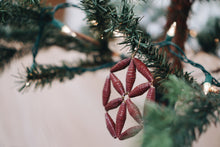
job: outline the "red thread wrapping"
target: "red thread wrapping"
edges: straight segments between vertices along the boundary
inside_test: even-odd
[[[135,87],[129,94],[129,96],[130,98],[142,95],[144,93],[150,88],[150,83],[146,82],[148,83],[143,83]]]
[[[147,66],[142,62],[138,59],[136,58],[132,59],[134,60],[134,63],[138,71],[146,78],[147,78],[148,81],[151,82],[153,81],[153,77]]]
[[[130,92],[132,88],[136,78],[136,68],[133,61],[132,59],[129,65],[126,77],[126,92]]]
[[[116,137],[115,127],[115,123],[114,122],[108,113],[106,113],[105,116],[106,124],[109,131],[112,136],[112,137],[116,138],[117,136]]]
[[[123,86],[120,80],[112,73],[111,72],[110,76],[112,83],[117,92],[121,95],[124,95],[125,91]]]
[[[120,61],[116,64],[110,69],[110,72],[115,72],[121,70],[125,68],[129,65],[131,58],[127,58],[125,59],[124,59]]]
[[[104,106],[108,103],[111,91],[111,87],[110,78],[109,75],[106,79],[103,89],[102,95],[103,101],[103,106]]]
[[[128,129],[122,133],[119,137],[120,141],[121,140],[127,139],[134,136],[140,132],[143,127],[139,125],[140,126],[135,126]]]
[[[108,105],[105,105],[105,110],[108,111],[112,109],[118,108],[117,107],[123,102],[123,98],[117,98],[115,99],[114,99],[110,101],[108,101],[110,102],[106,104]]]
[[[151,101],[155,101],[155,87],[151,86],[153,87],[150,87],[150,89],[148,91],[146,98]]]
[[[115,129],[117,137],[119,137],[121,134],[122,129],[123,129],[126,118],[126,103],[124,102],[120,105],[117,115],[116,120],[116,124]]]
[[[126,100],[127,108],[129,113],[134,119],[135,120],[140,124],[142,124],[142,120],[143,122],[141,114],[138,108],[131,100],[132,99],[128,99]]]

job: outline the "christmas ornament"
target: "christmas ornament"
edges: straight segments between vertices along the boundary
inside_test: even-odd
[[[139,109],[131,100],[131,99],[144,94],[144,93],[148,91],[146,98],[147,99],[153,101],[155,100],[155,89],[153,85],[153,77],[146,65],[138,59],[133,56],[131,57],[133,58],[127,58],[120,61],[114,66],[110,69],[110,74],[111,75],[107,76],[103,89],[103,93],[102,95],[103,101],[103,105],[106,111],[105,117],[107,129],[114,138],[119,138],[119,140],[123,140],[131,137],[136,135],[143,127],[143,119],[141,113]],[[134,126],[129,128],[123,132],[124,125],[126,120],[127,115],[126,111],[128,110],[128,114],[140,125]],[[124,89],[124,87],[122,83],[117,77],[114,73],[121,70],[126,69],[124,68],[128,67],[126,75],[126,89]],[[139,72],[145,77],[147,81],[133,88],[134,83],[136,78],[136,68],[138,72]],[[111,92],[111,82],[113,86],[113,87],[120,95],[120,97],[109,101]],[[107,112],[111,110],[116,108],[119,107],[116,117],[115,122]],[[127,96],[128,98],[125,97]]]

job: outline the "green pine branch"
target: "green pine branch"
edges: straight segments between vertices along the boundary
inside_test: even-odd
[[[158,49],[154,46],[149,38],[149,36],[145,35],[142,31],[138,29],[138,26],[140,19],[139,17],[136,17],[133,11],[134,6],[130,6],[130,3],[126,0],[122,0],[121,8],[114,6],[107,1],[99,0],[94,0],[90,1],[82,1],[83,10],[86,11],[87,15],[88,22],[94,21],[97,23],[91,23],[90,25],[94,30],[99,32],[99,34],[107,34],[103,39],[100,39],[101,45],[99,48],[96,48],[102,60],[111,61],[111,52],[108,47],[108,40],[109,34],[115,31],[122,32],[125,36],[125,41],[120,43],[131,47],[131,52],[134,53],[138,48],[137,56],[142,56],[143,62],[154,69],[154,78],[159,81],[166,80],[169,74],[173,73],[179,77],[184,77],[188,79],[188,82],[192,80],[189,75],[190,74],[185,73],[181,70],[177,70],[173,71],[170,64],[167,61],[165,52],[160,53]],[[156,88],[160,84],[156,83]],[[44,40],[48,40],[47,36]]]
[[[18,27],[6,26],[0,25],[0,35],[1,33],[0,40],[3,42],[5,42],[0,49],[0,54],[1,54],[0,58],[1,62],[0,70],[3,71],[4,67],[11,64],[7,64],[9,63],[14,59],[18,59],[25,56],[29,54],[31,54],[31,49],[36,39],[39,29],[37,25],[32,25],[24,27]],[[99,54],[100,46],[97,46],[87,41],[80,39],[76,37],[69,36],[63,33],[61,33],[59,29],[51,25],[47,25],[45,29],[45,32],[43,33],[39,48],[39,50],[45,49],[44,50],[48,49],[48,47],[55,45],[59,46],[62,50],[69,51],[74,50],[78,52],[84,53],[88,55],[93,54]],[[17,49],[16,43],[17,44],[18,43],[22,46]],[[13,49],[13,52],[10,51]]]
[[[19,81],[18,82],[22,84],[22,85],[19,90],[19,91],[23,91],[30,87],[34,85],[35,89],[40,88],[42,88],[47,85],[51,85],[53,81],[58,81],[63,82],[68,79],[69,80],[73,79],[75,75],[80,75],[86,72],[93,72],[106,68],[108,68],[114,65],[117,62],[110,62],[106,63],[94,61],[90,61],[88,60],[86,61],[80,60],[78,64],[78,65],[73,66],[68,64],[69,63],[63,63],[63,65],[62,66],[50,65],[37,65],[34,67],[30,68],[26,68],[26,76],[25,76],[20,73],[19,74],[17,77]]]
[[[38,24],[40,21],[49,22],[52,20],[51,15],[50,15],[46,13],[42,13],[42,11],[47,11],[50,9],[40,9],[43,7],[35,6],[35,5],[27,7],[20,4],[13,4],[13,3],[9,1],[3,0],[4,1],[0,1],[0,24],[4,24],[5,25],[7,24],[17,26],[22,26],[30,24]]]
[[[138,29],[139,21],[140,21],[140,17],[135,16],[133,9],[134,9],[134,6],[131,6],[130,2],[126,0],[122,0],[121,3],[121,9],[115,6],[115,8],[111,8],[113,6],[105,7],[106,10],[111,10],[111,13],[107,13],[105,17],[110,18],[110,24],[109,28],[106,29],[105,32],[112,32],[116,31],[121,33],[125,35],[125,40],[121,44],[132,47],[131,48],[131,53],[134,53],[137,49],[137,56],[144,58],[143,61],[146,65],[154,68],[154,73],[155,79],[166,79],[169,74],[173,73],[179,77],[184,77],[188,79],[188,81],[192,81],[192,78],[188,75],[190,74],[185,73],[181,70],[176,69],[175,71],[168,62],[166,58],[166,56],[165,52],[160,53],[160,50],[156,48],[152,42],[151,43],[150,37],[146,35],[143,31]],[[101,7],[97,3],[93,4],[97,7]]]
[[[40,5],[40,1],[42,0],[14,0],[13,4],[14,3],[25,7],[32,6],[39,6]]]
[[[84,10],[86,14],[86,18],[89,25],[92,30],[97,34],[97,38],[107,39],[108,35],[108,34],[105,33],[105,31],[111,24],[111,11],[115,11],[113,6],[114,5],[110,4],[110,0],[81,0],[82,9]]]
[[[210,93],[206,96],[203,92],[200,85],[196,83],[190,84],[182,78],[178,78],[174,75],[170,75],[168,80],[164,81],[162,85],[164,88],[164,94],[163,98],[168,99],[170,103],[169,103],[168,107],[161,106],[156,104],[148,103],[145,107],[147,115],[145,116],[145,120],[143,147],[157,147],[158,144],[156,143],[159,139],[161,144],[164,144],[164,147],[191,147],[192,143],[199,138],[201,134],[205,132],[212,123],[216,124],[219,120],[220,114],[220,94]]]
[[[40,48],[48,47],[54,45],[60,46],[61,47],[66,50],[75,50],[84,53],[88,54],[92,52],[96,52],[98,51],[100,47],[93,44],[87,41],[83,40],[79,38],[70,36],[63,33],[57,28],[51,24],[46,26],[45,30],[43,33],[42,38],[40,44]],[[36,40],[36,36],[38,35],[38,31],[39,31],[38,25],[32,25],[18,27],[12,26],[14,27],[7,25],[8,26],[0,25],[0,35],[1,33],[0,39],[4,40],[8,42],[14,41],[21,42],[24,44],[29,44],[27,43],[33,44]]]
[[[161,146],[166,147],[174,147],[173,144],[174,144],[172,139],[171,132],[172,126],[172,122],[174,122],[176,114],[175,113],[173,110],[166,107],[161,106],[155,103],[150,103],[150,102],[145,104],[145,111],[146,116],[144,116],[144,127],[143,136],[142,147],[157,147]]]

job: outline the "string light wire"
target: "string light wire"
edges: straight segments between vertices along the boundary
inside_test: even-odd
[[[170,53],[171,53],[177,57],[182,61],[186,63],[188,63],[195,67],[200,69],[205,75],[205,82],[203,83],[207,82],[212,84],[218,87],[220,87],[220,84],[217,79],[216,79],[200,64],[196,63],[193,61],[187,58],[187,57],[181,48],[176,44],[171,41],[167,41],[167,40],[157,43],[153,44],[159,46],[159,48],[167,46]],[[170,47],[171,46],[175,47],[176,50],[177,48],[178,53],[174,52]]]
[[[62,3],[55,6],[54,6],[52,11],[49,12],[45,11],[49,9],[52,7],[47,7],[43,9],[42,10],[40,14],[39,29],[38,35],[35,42],[34,46],[32,48],[33,59],[33,63],[31,67],[31,71],[32,70],[36,67],[36,59],[35,61],[38,52],[40,41],[42,37],[42,35],[44,31],[45,26],[50,23],[54,25],[54,26],[60,28],[62,32],[64,28],[65,30],[63,31],[69,31],[67,30],[68,28],[70,31],[68,32],[72,34],[70,35],[74,37],[77,35],[75,33],[71,31],[68,27],[69,26],[64,25],[63,23],[59,21],[54,18],[54,14],[60,9],[66,8],[68,7],[72,7],[81,9],[80,7],[74,4],[68,3]],[[45,22],[44,19],[46,15],[48,15],[52,17],[51,21]]]

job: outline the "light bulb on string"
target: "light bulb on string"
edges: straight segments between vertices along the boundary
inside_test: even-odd
[[[207,82],[206,81],[203,85],[203,91],[206,96],[209,92],[215,93],[219,93],[219,89],[217,89],[217,87],[210,84],[212,83]]]
[[[78,38],[89,42],[97,46],[101,45],[100,44],[99,42],[91,37],[88,36],[81,33],[75,32],[70,29],[70,27],[64,24],[60,21],[56,19],[53,19],[53,21],[51,23],[55,26],[61,30],[61,32],[65,33],[66,34],[75,38]]]
[[[65,26],[62,26],[61,31],[62,32],[67,34],[73,37],[76,37],[78,35],[70,29],[67,25],[63,25]]]
[[[206,81],[203,85],[203,91],[206,96],[208,94],[211,87],[211,83],[207,82]]]
[[[91,20],[89,23],[95,26],[99,25],[97,24],[99,23],[95,20]]]
[[[176,22],[174,22],[171,26],[167,32],[167,36],[168,34],[171,38],[172,37],[175,35],[176,26]]]
[[[165,41],[171,41],[172,39],[175,35],[176,26],[176,22],[174,22],[169,29],[166,34],[166,38]]]
[[[118,29],[114,31],[113,32],[114,37],[124,37],[124,35],[125,34],[121,33]]]
[[[216,84],[212,85],[213,83],[213,79],[214,79],[211,75],[210,73],[206,73],[206,77],[205,81],[203,85],[203,91],[206,96],[209,92],[215,93],[219,93],[219,89],[216,88],[218,87],[213,86]]]

